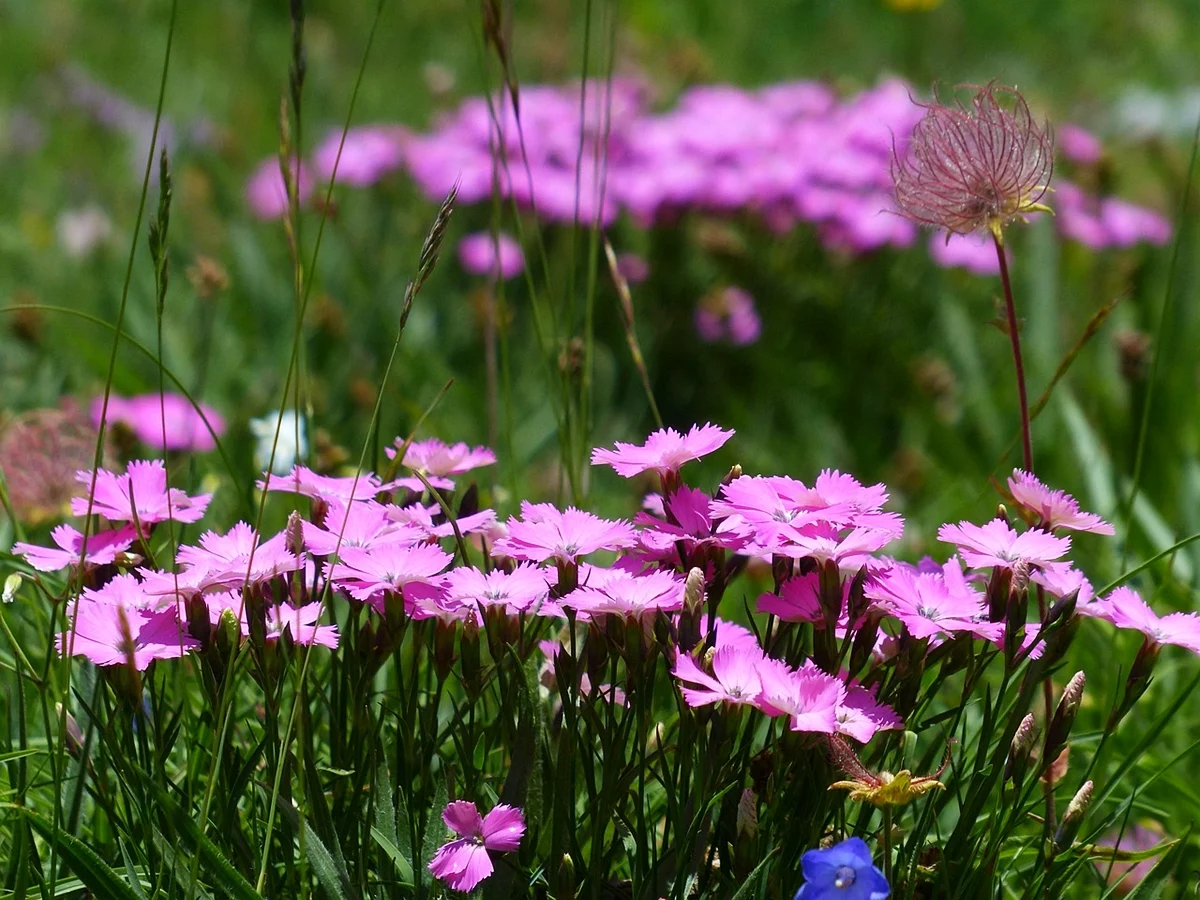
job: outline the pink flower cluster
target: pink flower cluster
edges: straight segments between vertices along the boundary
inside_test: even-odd
[[[93,496],[76,498],[72,509],[118,527],[88,533],[63,525],[52,534],[58,549],[22,544],[13,549],[39,570],[81,566],[85,590],[70,607],[70,628],[59,637],[60,652],[83,655],[98,665],[127,665],[143,670],[154,661],[208,649],[222,628],[250,639],[337,647],[337,627],[321,624],[325,594],[374,610],[388,621],[434,619],[439,630],[468,622],[505,625],[532,617],[605,635],[616,625],[623,642],[639,630],[663,652],[687,705],[751,706],[767,716],[785,718],[791,730],[869,740],[876,731],[903,727],[902,718],[879,693],[881,668],[898,653],[925,654],[952,642],[990,641],[1013,657],[1043,653],[1043,622],[1014,600],[1034,583],[1063,610],[1143,633],[1148,655],[1160,644],[1177,644],[1200,654],[1200,614],[1157,614],[1134,591],[1123,587],[1097,600],[1086,578],[1067,561],[1072,532],[1112,533],[1111,526],[1025,472],[1015,471],[1007,483],[1015,518],[943,525],[938,536],[957,551],[947,562],[906,563],[881,555],[904,531],[901,516],[885,509],[887,490],[835,471],[822,471],[810,485],[790,477],[731,475],[711,494],[683,482],[682,467],[722,448],[734,433],[709,424],[683,432],[664,428],[640,443],[595,449],[592,460],[628,478],[654,472],[663,489],[632,522],[605,519],[583,510],[529,502],[503,525],[489,508],[448,521],[441,506],[457,487],[454,478],[496,460],[488,448],[397,440],[394,456],[424,479],[385,482],[371,472],[349,477],[324,476],[302,468],[260,481],[261,489],[294,492],[311,499],[311,515],[266,538],[244,523],[178,547],[172,567],[154,568],[143,559],[156,523],[198,521],[210,500],[169,488],[162,462],[133,462],[123,474],[95,472]],[[775,585],[756,602],[768,623],[762,637],[705,609],[705,597],[752,560],[768,565]],[[487,858],[463,847],[444,855],[439,867],[446,878],[485,878]],[[586,673],[573,664],[579,691],[623,703],[624,692],[612,684],[593,689]],[[485,553],[482,567],[453,563],[461,539]],[[451,825],[465,840],[488,834],[487,823],[455,819]],[[543,643],[548,660],[568,649],[559,639]],[[79,481],[92,488],[93,473],[82,472]]]
[[[109,426],[119,424],[129,429],[141,443],[154,450],[205,452],[216,449],[216,439],[225,434],[225,421],[217,411],[204,404],[194,404],[184,395],[173,393],[152,393],[127,397],[113,395],[108,398],[106,418]],[[105,413],[105,398],[99,395],[91,402],[91,422],[98,428]]]
[[[920,238],[915,225],[892,212],[890,158],[894,141],[901,151],[925,109],[912,102],[913,88],[894,78],[842,99],[828,85],[813,81],[787,82],[752,91],[721,84],[686,89],[671,110],[652,111],[644,84],[618,78],[611,84],[587,82],[582,103],[579,86],[522,85],[520,129],[509,98],[469,98],[425,134],[377,124],[347,132],[337,179],[359,187],[404,168],[429,198],[440,202],[456,182],[460,203],[490,203],[495,189],[548,222],[592,221],[608,227],[623,213],[642,228],[669,221],[684,213],[730,214],[750,211],[779,233],[809,222],[830,249],[860,253],[886,246],[908,247]],[[1063,236],[1094,248],[1168,241],[1171,227],[1160,215],[1115,198],[1092,197],[1060,178],[1055,183],[1056,224]],[[937,264],[993,272],[980,241],[936,237],[929,248]],[[282,214],[282,184],[276,159],[265,162],[247,189],[256,214],[269,218]],[[465,265],[476,271],[519,271],[511,248],[489,263],[487,247],[469,245],[460,251]],[[1069,131],[1062,151],[1077,160],[1093,157],[1100,142],[1076,126]],[[341,134],[333,134],[319,148],[311,169],[327,179]],[[301,193],[307,191],[309,166],[300,167]]]

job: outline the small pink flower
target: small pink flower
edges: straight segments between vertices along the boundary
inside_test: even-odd
[[[174,393],[153,393],[129,397],[109,396],[107,418],[109,425],[119,423],[129,428],[140,442],[156,450],[207,452],[216,448],[215,437],[220,437],[225,431],[225,422],[218,412],[205,404],[194,405],[186,396]],[[92,424],[99,427],[104,401],[103,395],[92,400],[91,413]]]
[[[155,660],[177,658],[200,645],[182,628],[175,609],[156,611],[146,608],[141,609],[117,602],[81,601],[73,613],[73,630],[57,635],[58,653],[85,657],[98,666],[106,666],[132,664],[137,671],[143,671]]]
[[[900,562],[869,580],[865,592],[879,610],[898,619],[915,639],[931,638],[963,632],[994,642],[1003,639],[1004,624],[986,622],[987,610],[984,596],[969,586],[957,559],[951,559],[937,572],[922,571]]]
[[[928,246],[930,257],[942,268],[964,268],[973,274],[982,275],[993,275],[999,273],[999,262],[992,239],[982,234],[961,235],[950,232],[946,238],[939,234],[931,235]]]
[[[849,736],[862,743],[868,742],[877,731],[902,729],[904,725],[903,719],[890,707],[877,701],[874,690],[865,688],[855,684],[848,684],[846,690],[845,698],[838,706],[836,711],[837,733]]]
[[[1089,165],[1098,162],[1103,156],[1103,145],[1097,137],[1080,126],[1070,123],[1058,126],[1056,133],[1057,148],[1064,158],[1081,165]]]
[[[101,515],[112,521],[135,521],[143,527],[171,519],[184,523],[193,523],[202,517],[211,498],[211,494],[189,497],[183,491],[172,488],[168,493],[166,468],[160,460],[148,461],[135,460],[129,463],[125,474],[119,476],[102,468],[95,473],[94,498],[90,503],[88,497],[76,497],[71,502],[71,512],[76,515]],[[81,471],[76,474],[77,482],[90,487],[93,477],[93,472]]]
[[[452,557],[438,546],[425,544],[410,546],[393,543],[377,545],[370,550],[359,548],[346,548],[341,552],[339,561],[327,567],[327,578],[358,600],[371,602],[380,612],[384,611],[383,595],[405,593],[409,584],[428,584],[451,563]]]
[[[503,233],[493,234],[486,232],[479,232],[463,237],[458,246],[458,255],[461,265],[470,274],[508,280],[522,273],[525,267],[525,261],[520,245],[510,236]]]
[[[176,558],[190,575],[193,571],[200,573],[198,585],[202,591],[218,587],[231,590],[241,588],[244,584],[257,585],[282,574],[296,571],[304,565],[304,558],[287,550],[287,534],[283,531],[260,543],[259,536],[248,523],[238,522],[225,534],[206,532],[199,539],[199,547],[184,545],[179,547]]]
[[[522,519],[510,518],[508,522],[508,535],[496,541],[493,548],[493,555],[534,562],[543,562],[552,559],[568,564],[575,563],[579,557],[601,550],[615,550],[632,546],[635,542],[635,532],[627,522],[605,520],[573,507],[561,512],[551,505],[521,502]]]
[[[636,575],[620,569],[593,569],[586,573],[586,583],[560,599],[561,605],[575,610],[585,617],[611,614],[641,618],[656,611],[673,612],[682,609],[685,581],[673,572],[662,570]]]
[[[810,663],[806,663],[800,670],[792,670],[779,660],[766,657],[759,672],[762,688],[757,707],[769,716],[788,715],[791,730],[831,734],[836,733],[838,728],[837,708],[845,703],[846,689],[841,680],[820,670]]]
[[[444,881],[454,890],[468,892],[493,873],[493,865],[488,851],[509,852],[517,850],[526,829],[521,810],[505,804],[499,804],[486,815],[481,817],[474,803],[460,800],[449,803],[443,811],[443,819],[447,827],[460,837],[440,847],[428,867],[433,876]]]
[[[616,442],[614,451],[596,447],[591,458],[592,465],[610,464],[621,477],[630,478],[647,471],[656,471],[662,475],[677,472],[685,462],[698,459],[713,452],[725,444],[735,432],[710,424],[694,426],[686,433],[681,433],[671,428],[662,429],[651,434],[643,445]]]
[[[13,545],[12,552],[17,555],[23,555],[29,564],[40,571],[50,572],[80,564],[82,558],[83,566],[96,566],[113,563],[117,554],[129,549],[137,535],[133,526],[90,534],[87,539],[87,553],[83,554],[83,534],[69,525],[63,524],[51,530],[51,537],[60,550],[22,542]]]
[[[374,473],[363,472],[356,476],[329,476],[321,475],[303,466],[296,465],[287,475],[266,474],[265,478],[256,482],[258,490],[293,492],[328,503],[373,499],[376,494],[389,489],[392,485],[383,485]]]
[[[1010,568],[1019,563],[1031,567],[1040,566],[1059,559],[1069,551],[1070,538],[1053,536],[1039,529],[1018,533],[1002,519],[997,518],[981,527],[967,521],[955,525],[945,524],[938,531],[939,540],[958,546],[961,556],[969,567],[980,569],[995,567]]]
[[[700,300],[695,309],[694,323],[698,335],[705,343],[715,343],[726,339],[734,346],[745,346],[756,342],[761,335],[762,324],[752,296],[741,288],[731,286]]]
[[[455,484],[448,476],[462,474],[474,469],[494,464],[497,458],[492,450],[484,446],[470,447],[467,443],[446,444],[435,438],[410,443],[402,461],[403,466],[421,473],[436,490],[452,490]],[[425,492],[425,486],[419,479],[413,477],[400,479],[397,484],[420,493]],[[394,440],[395,447],[384,448],[388,457],[394,459],[399,449],[403,447],[405,440],[402,436]]]
[[[532,565],[520,563],[510,573],[498,568],[486,573],[471,567],[457,567],[445,576],[443,583],[446,601],[475,609],[480,605],[485,607],[498,606],[513,615],[535,609],[547,599],[549,588],[544,571]]]
[[[1077,501],[1065,492],[1050,489],[1030,473],[1016,468],[1008,480],[1008,488],[1017,504],[1034,516],[1034,523],[1050,530],[1060,528],[1109,535],[1115,534],[1113,527],[1097,515],[1080,511]]]
[[[278,640],[285,631],[289,633],[293,642],[300,646],[315,645],[335,649],[338,645],[338,631],[336,625],[317,625],[324,604],[318,600],[298,607],[286,603],[268,606],[266,610],[266,630],[265,637],[268,642]]]
[[[365,187],[373,184],[401,166],[404,142],[408,134],[404,128],[390,125],[369,125],[349,129],[343,138],[342,131],[331,132],[318,147],[313,156],[315,170],[318,177],[326,182],[333,175],[336,162],[336,181],[358,187]]]

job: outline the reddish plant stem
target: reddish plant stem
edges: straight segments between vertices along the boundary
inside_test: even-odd
[[[1023,458],[1023,467],[1029,474],[1034,474],[1031,431],[1026,385],[1020,342],[1019,329],[1004,246],[999,231],[992,232],[997,252],[1001,279],[1005,298],[1007,322],[1007,328],[1010,338],[1015,369],[1020,409]]]

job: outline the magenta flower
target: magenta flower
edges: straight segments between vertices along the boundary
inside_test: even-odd
[[[216,448],[215,437],[223,436],[226,426],[224,420],[216,410],[204,404],[195,405],[184,395],[173,393],[152,393],[125,398],[113,395],[109,397],[107,416],[109,425],[119,423],[127,427],[140,442],[156,450],[207,452]],[[104,402],[103,395],[92,400],[91,411],[92,424],[99,428]]]
[[[481,817],[474,803],[460,800],[449,803],[443,812],[443,819],[447,827],[460,837],[442,846],[435,854],[428,867],[431,873],[457,891],[468,892],[493,873],[493,864],[488,851],[508,852],[517,850],[526,829],[521,810],[505,804],[499,804],[486,815]]]
[[[841,680],[820,670],[808,662],[798,671],[791,669],[779,660],[765,658],[759,673],[763,688],[756,706],[769,716],[788,715],[790,730],[831,734],[836,733],[838,725],[837,708],[845,703],[846,689]]]
[[[58,653],[85,657],[98,666],[131,664],[137,671],[144,671],[154,660],[176,658],[200,645],[181,627],[176,609],[157,610],[153,608],[153,599],[140,592],[136,578],[129,576],[120,576],[100,591],[86,592],[71,612],[71,630],[57,635]]]
[[[561,512],[550,504],[533,504],[523,501],[521,507],[522,519],[510,518],[508,522],[508,535],[497,540],[493,547],[493,555],[539,563],[552,559],[567,564],[575,563],[579,557],[602,550],[610,551],[633,546],[636,539],[633,529],[627,522],[605,520],[573,507]]]
[[[997,518],[981,527],[965,521],[956,525],[944,524],[938,531],[939,540],[956,545],[965,563],[971,568],[984,569],[993,567],[1010,568],[1018,564],[1031,568],[1045,565],[1064,556],[1070,548],[1070,538],[1054,536],[1038,529],[1018,533],[1002,519]]]
[[[928,252],[935,263],[944,268],[963,268],[976,275],[993,275],[999,273],[999,262],[991,238],[981,234],[973,234],[963,235],[951,233],[945,239],[939,234],[931,235],[928,246]]]
[[[693,426],[685,435],[669,427],[652,433],[643,445],[616,442],[614,451],[596,447],[591,458],[592,465],[610,464],[621,477],[630,478],[647,471],[655,471],[664,476],[677,472],[685,462],[698,459],[713,452],[725,444],[735,432],[710,424],[702,426]]]
[[[82,564],[88,567],[113,563],[117,555],[129,549],[137,535],[133,526],[91,534],[87,537],[87,553],[83,554],[83,534],[69,525],[63,524],[51,530],[51,536],[58,549],[21,542],[14,543],[12,550],[14,554],[24,556],[29,564],[40,571],[50,572]]]
[[[386,507],[389,520],[420,539],[433,539],[454,537],[456,526],[459,534],[490,534],[497,526],[495,510],[485,509],[471,515],[456,519],[454,524],[444,518],[438,505],[423,506],[418,502],[405,507],[390,505]],[[437,523],[434,522],[435,517],[443,520]]]
[[[502,233],[494,235],[487,232],[479,232],[463,237],[458,246],[458,258],[464,269],[470,274],[508,280],[520,274],[525,269],[525,261],[520,245],[509,235]]]
[[[1078,125],[1067,123],[1058,127],[1056,137],[1059,151],[1063,157],[1079,165],[1091,165],[1101,160],[1104,152],[1102,143],[1095,135]]]
[[[359,500],[348,503],[337,501],[331,502],[325,512],[322,526],[305,520],[300,522],[306,549],[318,556],[333,555],[339,548],[352,547],[369,548],[384,542],[416,543],[425,537],[421,530],[393,521],[390,514],[391,508],[370,500]]]
[[[992,642],[1002,640],[1004,632],[1004,623],[988,623],[985,596],[969,586],[957,559],[952,559],[936,572],[922,571],[908,565],[899,563],[869,579],[865,591],[867,597],[873,600],[876,608],[898,619],[915,639],[920,639],[965,632]]]
[[[1115,534],[1113,527],[1097,515],[1080,511],[1077,501],[1063,491],[1050,489],[1030,473],[1015,469],[1008,480],[1009,491],[1018,505],[1033,516],[1034,524],[1052,531],[1059,528],[1109,535]]]
[[[78,497],[71,500],[71,512],[76,515],[101,515],[112,521],[134,521],[143,527],[171,519],[184,523],[193,523],[202,517],[211,498],[211,494],[190,497],[181,490],[172,488],[168,492],[166,468],[160,460],[148,461],[135,460],[128,463],[126,474],[118,475],[102,469],[96,471],[94,498],[90,503],[88,497]],[[87,487],[92,484],[93,472],[81,471],[76,473],[76,480]]]
[[[798,575],[787,580],[778,595],[773,593],[764,593],[759,596],[757,606],[758,612],[776,616],[783,621],[794,622],[824,623],[824,616],[820,602],[818,573],[814,571],[807,574]],[[845,596],[848,592],[851,582],[847,579],[843,586],[843,610],[845,606]]]
[[[1038,202],[1046,192],[1053,167],[1053,144],[1048,125],[1037,126],[1021,93],[1009,87],[963,85],[974,92],[969,102],[948,106],[936,102],[925,107],[925,115],[916,125],[905,153],[893,150],[891,166],[896,207],[908,219],[962,235],[985,229],[998,233],[1005,224],[1027,213],[1046,209]]]
[[[294,643],[301,646],[316,645],[336,649],[338,645],[338,631],[336,625],[317,625],[324,603],[316,601],[297,607],[287,603],[269,606],[266,610],[266,641],[271,642],[279,639],[286,630]]]
[[[753,647],[736,645],[719,647],[711,656],[711,675],[699,667],[689,654],[678,653],[672,673],[681,684],[680,689],[687,705],[694,707],[723,702],[734,704],[756,705],[762,690],[762,683],[758,673],[764,662],[764,654],[756,643]]]
[[[1088,614],[1105,619],[1118,627],[1140,631],[1153,643],[1179,645],[1200,655],[1200,614],[1192,613],[1174,612],[1160,618],[1141,597],[1137,592],[1127,587],[1119,587],[1106,598],[1089,605]]]
[[[659,518],[643,513],[636,515],[634,523],[645,527],[638,534],[640,557],[648,561],[679,564],[679,543],[683,544],[685,552],[689,556],[700,548],[710,546],[739,551],[751,541],[752,531],[738,516],[724,518],[715,522],[712,515],[712,499],[703,491],[682,485],[671,493]]]

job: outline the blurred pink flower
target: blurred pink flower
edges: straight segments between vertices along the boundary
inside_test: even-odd
[[[493,864],[488,851],[509,852],[517,849],[526,829],[521,810],[505,804],[498,804],[485,816],[481,817],[474,803],[460,800],[449,803],[443,811],[443,820],[448,828],[460,837],[442,846],[435,854],[428,867],[433,876],[446,882],[455,891],[469,892],[493,872]]]
[[[313,164],[316,176],[326,182],[333,174],[336,161],[336,181],[358,187],[370,186],[401,166],[403,155],[404,142],[409,132],[401,126],[379,124],[352,128],[345,133],[344,145],[341,130],[330,133],[313,154]]]
[[[944,268],[960,267],[979,275],[993,275],[999,273],[999,262],[994,245],[990,237],[982,234],[961,235],[950,232],[947,237],[936,233],[930,236],[928,247],[931,258],[940,266]]]
[[[474,469],[491,465],[496,462],[495,452],[484,446],[471,447],[464,442],[448,445],[434,437],[423,441],[416,441],[409,445],[402,461],[403,466],[420,472],[436,490],[452,490],[455,484],[448,476],[462,474]],[[400,478],[398,485],[423,493],[426,488],[418,478]],[[394,447],[384,448],[388,458],[394,459],[399,449],[404,446],[405,438],[397,437],[394,441]]]
[[[761,335],[762,324],[753,299],[747,292],[740,288],[731,286],[704,298],[696,306],[694,321],[696,330],[701,339],[709,344],[725,340],[735,346],[744,346],[755,343]]]
[[[634,286],[643,282],[649,277],[650,269],[649,264],[639,255],[632,253],[622,253],[617,256],[617,270],[630,286]]]
[[[1093,861],[1101,876],[1106,877],[1109,885],[1114,885],[1112,896],[1119,898],[1129,895],[1148,874],[1158,860],[1153,857],[1137,862],[1107,861],[1097,856]],[[1098,846],[1115,848],[1127,852],[1147,851],[1165,840],[1165,834],[1155,825],[1135,824],[1124,831],[1113,831],[1097,842]]]
[[[272,156],[260,163],[246,184],[246,195],[247,201],[254,215],[265,220],[281,218],[288,213],[288,203],[284,181],[281,172],[278,156]],[[299,204],[303,205],[311,195],[313,178],[307,164],[300,162],[293,162],[293,172],[295,172]]]
[[[225,433],[225,421],[217,411],[205,404],[194,405],[186,396],[174,393],[159,394],[151,393],[124,398],[114,395],[109,397],[107,416],[109,425],[119,423],[129,428],[139,441],[156,450],[207,452],[216,448],[216,440]],[[91,419],[94,426],[99,427],[104,401],[103,396],[98,396],[91,403]]]
[[[462,238],[458,246],[458,258],[464,269],[470,274],[508,280],[518,275],[524,270],[525,262],[521,247],[512,237],[503,233],[478,232]]]
[[[1082,127],[1071,123],[1066,123],[1057,127],[1055,136],[1058,151],[1067,159],[1079,165],[1089,165],[1098,162],[1103,156],[1103,145],[1097,137]]]

